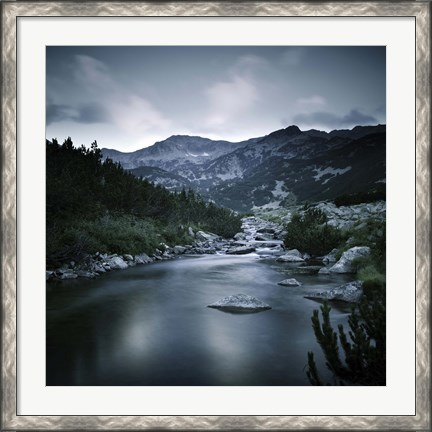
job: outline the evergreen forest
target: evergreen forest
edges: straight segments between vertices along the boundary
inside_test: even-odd
[[[188,236],[188,228],[206,230],[224,237],[231,237],[240,230],[241,218],[231,210],[218,207],[211,202],[207,202],[192,190],[183,190],[179,192],[171,192],[144,179],[136,177],[123,169],[120,164],[108,159],[104,160],[95,140],[88,149],[84,146],[75,147],[70,137],[60,145],[57,140],[46,141],[46,222],[47,266],[57,266],[71,260],[79,260],[85,254],[100,252],[137,254],[142,252],[151,253],[165,245],[186,244],[192,242],[192,238]]]

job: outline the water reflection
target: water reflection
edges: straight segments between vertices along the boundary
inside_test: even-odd
[[[296,275],[303,287],[283,287],[276,284],[285,277],[283,270],[287,265],[264,260],[255,255],[242,256],[207,256],[188,258],[136,267],[108,274],[91,281],[77,280],[50,287],[47,292],[47,385],[309,385],[304,370],[308,351],[314,349],[320,363],[322,359],[312,331],[310,317],[319,304],[303,298],[305,294],[334,287],[347,280],[346,276],[336,275],[332,277]],[[271,305],[271,310],[255,314],[228,314],[205,306],[223,297],[237,293],[252,295]],[[349,310],[338,310],[332,324],[345,323]]]

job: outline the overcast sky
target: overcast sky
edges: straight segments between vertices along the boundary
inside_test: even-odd
[[[384,47],[290,47],[286,46],[196,47],[47,47],[46,134],[48,139],[56,138],[61,142],[70,135],[75,144],[88,146],[96,139],[99,146],[126,151],[132,151],[151,145],[172,135],[184,134],[236,141],[264,135],[296,123],[302,130],[314,128],[327,131],[359,125],[373,125],[385,122],[386,56]]]

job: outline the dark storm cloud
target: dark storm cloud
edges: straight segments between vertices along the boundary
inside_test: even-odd
[[[109,114],[102,105],[95,103],[88,103],[80,106],[76,108],[68,105],[58,104],[47,104],[46,115],[46,119],[47,125],[57,122],[66,121],[72,121],[78,123],[88,124],[99,123],[106,123],[111,119]]]
[[[95,103],[90,103],[79,107],[78,111],[78,115],[76,121],[80,123],[89,123],[87,124],[96,123],[104,123],[110,121],[110,116],[109,114],[102,105]]]
[[[374,125],[380,122],[373,116],[362,113],[355,108],[348,113],[342,116],[337,115],[329,112],[322,111],[309,113],[305,113],[294,116],[294,123],[308,126],[313,125],[318,125],[329,128],[348,127],[356,125]]]
[[[48,104],[46,110],[46,121],[47,125],[65,120],[69,120],[71,118],[70,107],[66,106],[67,105],[53,104]]]
[[[302,128],[336,129],[353,127],[359,124],[385,123],[386,78],[386,47],[363,46],[125,46],[57,46],[47,48],[47,136],[71,136],[78,142],[89,143],[96,138],[103,146],[126,150],[136,150],[177,134],[198,135],[210,138],[237,141],[264,135],[280,128],[280,121],[285,115],[284,128],[296,122]]]

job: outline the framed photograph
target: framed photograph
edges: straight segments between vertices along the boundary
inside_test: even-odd
[[[2,391],[2,430],[139,429],[185,430],[326,429],[430,430],[430,4],[421,2],[348,2],[344,3],[272,2],[5,2],[1,3],[2,35]]]

